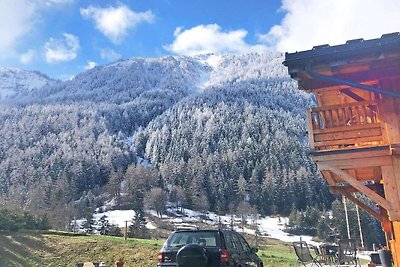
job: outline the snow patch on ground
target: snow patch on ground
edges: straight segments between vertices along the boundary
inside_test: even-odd
[[[158,228],[151,222],[149,222],[146,224],[146,228],[150,230],[154,230]]]
[[[146,210],[147,214],[153,217],[157,217],[157,221],[147,219],[146,227],[151,230],[158,229],[156,224],[158,220],[168,222],[176,226],[187,223],[194,224],[201,222],[212,226],[216,226],[220,223],[229,229],[233,219],[234,230],[251,235],[255,235],[257,231],[249,228],[249,225],[254,225],[254,218],[248,218],[246,226],[242,228],[240,225],[241,221],[239,217],[235,215],[229,215],[219,216],[212,212],[199,212],[188,209],[179,209],[179,211],[172,207],[167,208],[168,215],[163,215],[162,218],[159,218],[156,211],[152,210]],[[313,237],[305,235],[292,235],[284,231],[285,226],[288,222],[288,217],[261,217],[257,219],[257,224],[260,235],[286,242],[290,242],[302,240],[314,245],[319,245],[320,243],[312,241]],[[110,210],[108,211],[94,214],[95,221],[98,221],[102,216],[106,215],[109,222],[120,227],[125,227],[125,222],[128,221],[128,226],[132,224],[135,214],[133,210]],[[76,221],[79,225],[83,224],[84,220],[82,219]]]
[[[113,211],[108,211],[94,214],[94,219],[99,220],[102,216],[106,215],[109,222],[111,224],[117,225],[119,227],[125,227],[125,222],[128,221],[128,226],[132,224],[132,220],[133,220],[135,216],[135,212],[132,210],[111,210]]]
[[[171,218],[167,216],[163,216],[164,220],[168,220],[170,222],[175,224],[182,223],[202,222],[211,225],[218,225],[220,222],[227,227],[231,226],[231,221],[234,220],[234,230],[255,236],[255,230],[247,227],[243,228],[237,225],[241,223],[240,218],[235,215],[229,215],[219,216],[216,214],[211,212],[203,213],[187,209],[182,209],[182,214],[176,212],[176,208],[168,208],[168,212],[178,217]],[[285,226],[288,222],[288,217],[267,217],[258,218],[257,221],[258,229],[261,235],[286,242],[292,242],[302,240],[314,245],[319,245],[320,243],[312,241],[313,237],[305,235],[294,235],[284,232]],[[247,219],[247,224],[254,224],[253,218]],[[156,215],[154,211],[151,215]]]

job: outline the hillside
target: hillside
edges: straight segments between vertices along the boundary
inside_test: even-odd
[[[272,53],[231,56],[206,55],[195,57],[171,57],[148,59],[136,58],[96,67],[77,75],[74,79],[43,86],[38,90],[29,90],[25,95],[0,104],[0,182],[0,205],[11,209],[32,211],[40,214],[49,213],[54,227],[64,229],[66,221],[85,216],[108,200],[113,199],[120,205],[137,210],[147,205],[156,192],[162,192],[164,200],[176,201],[189,208],[226,212],[242,202],[250,203],[264,215],[276,213],[288,214],[293,207],[301,209],[308,205],[329,206],[331,199],[325,184],[308,155],[304,110],[313,104],[311,96],[298,90],[282,65],[283,54]],[[139,160],[151,163],[143,167]]]
[[[244,56],[227,56],[223,58],[211,57],[214,70],[210,75],[209,86],[203,93],[184,99],[149,123],[147,127],[137,132],[134,137],[136,153],[156,164],[163,178],[163,186],[174,187],[185,195],[184,202],[193,203],[203,202],[197,196],[207,196],[206,209],[228,211],[230,205],[237,207],[240,201],[245,201],[256,207],[263,214],[284,213],[288,214],[294,205],[297,209],[304,209],[308,206],[323,206],[328,204],[330,200],[326,193],[325,183],[319,175],[309,157],[304,114],[304,108],[313,105],[311,97],[296,89],[295,83],[289,79],[280,63],[282,58],[277,55],[261,55],[252,54]]]
[[[124,266],[131,267],[136,266],[145,267],[156,266],[157,254],[163,243],[162,240],[129,239],[126,241],[120,237],[86,236],[68,236],[55,234],[21,233],[8,234],[0,233],[0,240],[2,245],[0,248],[0,266],[71,266],[77,263],[89,261],[97,262],[104,261],[108,266],[112,266],[116,260],[123,258],[125,262]],[[268,243],[265,250],[261,250],[259,254],[264,262],[264,266],[274,266],[279,267],[294,266],[295,262],[295,256],[289,245],[274,241]]]
[[[12,99],[18,97],[23,97],[27,94],[37,90],[41,89],[46,86],[57,83],[56,81],[51,79],[45,75],[39,72],[33,71],[26,71],[14,68],[6,68],[2,67],[0,70],[0,100]]]
[[[76,263],[90,261],[98,262],[103,261],[109,266],[113,266],[114,262],[123,257],[127,266],[154,266],[156,262],[157,253],[163,242],[152,240],[141,240],[131,239],[125,242],[122,238],[87,236],[68,236],[53,234],[20,233],[8,234],[0,233],[0,238],[2,245],[0,248],[0,266],[75,266]]]

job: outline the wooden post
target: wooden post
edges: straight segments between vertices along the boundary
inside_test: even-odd
[[[312,115],[312,109],[308,109],[310,110],[307,110],[306,115],[308,129],[308,137],[309,143],[311,150],[314,150],[315,148],[314,141],[313,124],[314,126]]]
[[[124,236],[124,240],[127,240],[127,233],[128,225],[128,221],[125,221],[125,227]]]
[[[345,216],[346,222],[347,231],[348,239],[352,238],[351,237],[350,232],[349,221],[347,207],[346,198],[343,194],[342,199],[344,207]]]
[[[361,223],[359,211],[359,207],[360,206],[356,205],[356,210],[358,223],[359,229],[360,239],[362,248],[364,248],[364,241],[363,236]],[[357,198],[357,195],[355,195],[355,198]]]
[[[386,209],[387,210],[391,210],[392,206],[390,202],[384,198],[382,197],[359,181],[354,177],[350,175],[346,172],[342,170],[335,167],[327,166],[326,165],[326,169],[331,171],[343,180],[358,190],[362,193],[363,193],[377,204]]]

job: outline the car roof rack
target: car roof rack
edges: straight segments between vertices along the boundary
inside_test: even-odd
[[[192,224],[185,223],[181,223],[179,224],[175,224],[175,231],[179,231],[192,230],[199,230],[200,228],[199,226]]]

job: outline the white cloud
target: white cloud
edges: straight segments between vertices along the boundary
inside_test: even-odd
[[[260,40],[270,45],[275,46],[277,50],[291,52],[310,49],[314,46],[324,44],[328,44],[333,45],[343,43],[347,40],[359,38],[369,39],[374,38],[379,38],[382,34],[400,31],[400,0],[323,0],[283,0],[281,10],[286,13],[280,24],[272,27],[267,34],[258,36]]]
[[[91,69],[97,66],[97,63],[93,61],[87,61],[87,65],[84,67],[86,71],[87,70]]]
[[[33,60],[35,56],[36,53],[35,52],[33,49],[29,49],[28,51],[20,55],[20,62],[23,64],[30,64]]]
[[[46,5],[59,5],[68,4],[74,2],[74,0],[46,0]]]
[[[31,1],[27,0],[2,0],[0,10],[0,17],[2,22],[0,24],[0,58],[10,56],[14,51],[18,41],[27,33],[30,31],[35,20],[35,14],[36,8],[35,4]]]
[[[200,54],[213,53],[215,54],[242,53],[258,51],[262,51],[266,49],[266,46],[258,44],[256,45],[251,45],[245,42],[245,38],[247,34],[247,30],[241,29],[230,31],[223,31],[219,25],[215,24],[211,24],[207,25],[200,25],[184,31],[181,27],[176,28],[174,33],[175,39],[173,43],[163,47],[166,49],[174,53],[184,55],[189,55],[191,56]]]
[[[69,61],[75,59],[77,55],[78,51],[80,47],[79,43],[79,39],[78,37],[68,33],[63,33],[64,38],[57,39],[51,38],[49,40],[45,45],[45,56],[46,62],[51,63],[55,63],[65,61]]]
[[[115,61],[121,58],[121,54],[118,53],[112,49],[108,48],[105,48],[100,50],[100,57],[108,61]]]
[[[135,27],[140,23],[145,22],[150,23],[154,21],[155,16],[151,11],[141,12],[135,12],[130,9],[126,5],[121,5],[117,7],[102,8],[91,6],[85,8],[81,8],[80,11],[81,15],[85,18],[92,19],[95,23],[97,29],[101,32],[114,43],[120,43],[129,30]]]
[[[17,59],[19,58],[20,62],[27,65],[34,57],[32,52],[28,52],[20,54],[17,49],[23,45],[23,39],[36,27],[38,23],[42,22],[43,11],[56,5],[71,3],[76,0],[19,0],[1,0],[0,9],[0,17],[2,21],[0,24],[0,59],[10,57]]]

